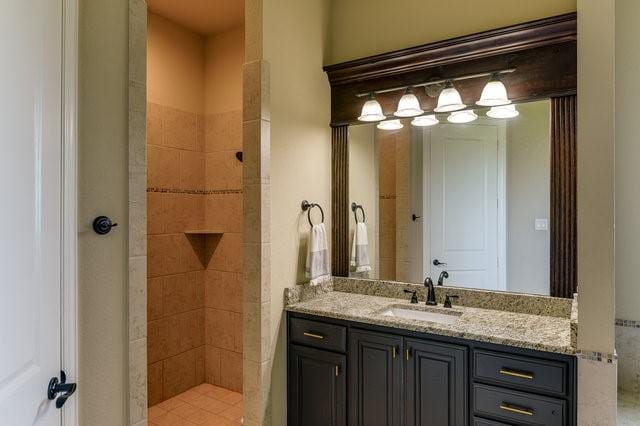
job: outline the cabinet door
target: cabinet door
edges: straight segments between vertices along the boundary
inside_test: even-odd
[[[401,426],[402,404],[402,358],[401,354],[402,338],[390,335],[360,330],[350,330],[349,342],[350,394],[349,398],[350,414],[350,425],[355,426]]]
[[[289,349],[289,384],[288,388],[289,414],[289,426],[346,426],[346,355],[290,344]]]
[[[425,426],[460,426],[467,425],[468,412],[467,359],[467,348],[460,346],[419,340],[405,339],[405,357],[406,362],[405,375],[405,390],[406,426],[418,425]]]

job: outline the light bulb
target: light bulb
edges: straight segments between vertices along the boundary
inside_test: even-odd
[[[403,128],[403,124],[398,120],[386,120],[388,121],[383,121],[379,123],[378,122],[377,128],[383,130],[397,130]]]
[[[460,111],[452,112],[447,118],[447,122],[459,124],[468,123],[473,121],[477,119],[478,117],[473,110],[465,110],[464,111]]]
[[[431,115],[420,116],[415,118],[411,121],[412,126],[423,127],[432,126],[438,124],[439,122],[435,115],[431,114]]]
[[[424,112],[421,108],[419,101],[415,95],[407,90],[400,100],[396,112],[393,114],[398,117],[412,117],[420,115]]]
[[[378,101],[373,98],[366,101],[361,110],[361,114],[358,118],[359,121],[368,122],[372,122],[384,120],[386,118],[383,114],[382,109]]]
[[[502,82],[496,78],[494,78],[487,83],[483,89],[480,100],[477,101],[476,104],[482,106],[494,106],[510,104],[511,102],[508,98],[506,88]]]
[[[462,109],[466,107],[466,105],[462,103],[461,97],[459,93],[453,86],[451,82],[447,82],[444,89],[443,89],[438,98],[437,107],[433,110],[436,112],[447,112],[456,111]]]
[[[492,118],[497,118],[502,119],[509,118],[513,118],[519,115],[519,113],[516,109],[515,105],[511,104],[512,105],[495,106],[490,109],[486,114],[488,116]]]

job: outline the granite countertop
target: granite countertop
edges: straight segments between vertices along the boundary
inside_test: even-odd
[[[571,318],[514,312],[456,305],[451,309],[444,309],[440,303],[437,307],[425,306],[424,302],[411,305],[407,299],[402,299],[339,291],[329,288],[324,291],[316,291],[313,297],[299,299],[303,301],[288,300],[286,310],[289,311],[394,328],[479,341],[562,354],[575,354],[575,346],[572,337]],[[440,323],[382,315],[383,311],[396,306],[405,308],[440,312],[460,315],[458,321],[452,324]]]

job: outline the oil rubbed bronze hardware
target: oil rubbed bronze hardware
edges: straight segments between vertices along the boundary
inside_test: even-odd
[[[77,387],[76,383],[66,383],[66,375],[64,371],[60,371],[60,380],[56,377],[51,378],[48,386],[47,393],[47,397],[50,401],[55,399],[56,408],[61,409],[66,402],[69,397],[75,392]],[[59,394],[63,394],[59,396]]]
[[[351,205],[351,209],[354,215],[355,223],[359,223],[357,215],[357,211],[358,209],[361,211],[362,215],[362,221],[360,222],[365,223],[366,221],[366,216],[362,205],[358,204],[354,201]]]
[[[324,223],[324,212],[322,208],[319,204],[315,203],[311,203],[307,200],[303,200],[301,204],[301,206],[302,210],[307,212],[308,220],[309,223],[311,227],[313,227],[313,223],[311,220],[311,215],[310,217],[311,210],[315,207],[316,207],[320,210],[321,214],[321,222]]]
[[[113,227],[117,227],[118,225],[117,223],[113,223],[109,217],[105,216],[97,216],[92,223],[92,227],[95,232],[100,235],[105,235],[109,233]]]
[[[308,332],[304,332],[303,335],[305,335],[305,336],[321,340],[322,339],[324,339],[324,336],[322,335]]]
[[[532,416],[534,415],[533,410],[525,408],[513,406],[503,402],[500,406],[500,409],[506,411],[523,415]]]
[[[411,304],[418,304],[417,291],[413,291],[405,289],[404,292],[405,293],[410,294],[408,293],[412,294],[410,301]]]
[[[530,373],[522,372],[515,371],[506,369],[502,369],[498,372],[501,374],[514,377],[526,379],[530,379],[528,380],[534,379],[534,375]]]

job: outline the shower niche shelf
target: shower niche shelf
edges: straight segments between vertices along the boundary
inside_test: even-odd
[[[210,235],[221,235],[225,232],[218,230],[199,229],[201,230],[190,230],[184,231],[184,234],[189,235],[205,235],[203,236]]]

